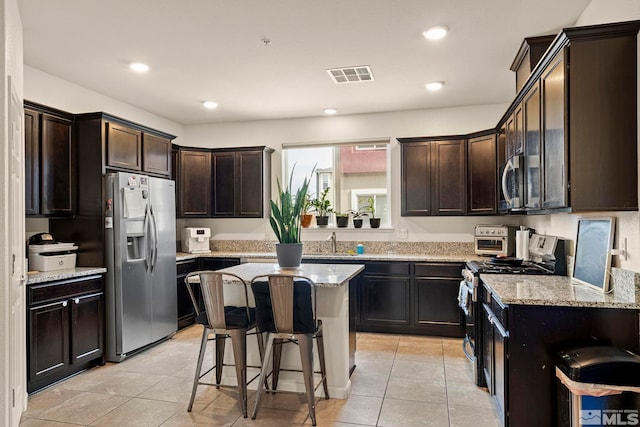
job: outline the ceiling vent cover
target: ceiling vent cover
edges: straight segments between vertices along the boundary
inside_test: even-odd
[[[353,83],[367,81],[373,81],[374,79],[373,73],[368,65],[364,65],[360,66],[356,66],[330,69],[326,70],[332,79],[336,84]]]

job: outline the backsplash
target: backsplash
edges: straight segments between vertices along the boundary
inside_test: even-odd
[[[362,241],[337,241],[336,253],[347,253],[351,251],[355,252],[357,244],[363,243],[365,253],[374,254],[412,254],[435,255],[474,255],[473,242],[418,242]],[[275,242],[263,240],[210,240],[211,250],[223,252],[275,252]],[[313,254],[326,254],[331,253],[331,241],[321,240],[323,241],[304,241],[304,253]]]

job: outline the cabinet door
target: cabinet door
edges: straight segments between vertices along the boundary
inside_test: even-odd
[[[25,215],[36,215],[40,214],[40,150],[39,113],[33,110],[25,109],[25,205]]]
[[[42,113],[41,133],[41,208],[42,214],[72,214],[75,210],[75,179],[74,156],[71,135],[71,122],[66,119]]]
[[[513,113],[507,120],[505,124],[505,131],[506,153],[506,158],[508,159],[515,155],[515,117]]]
[[[543,142],[543,180],[542,207],[546,209],[567,207],[567,153],[565,137],[565,76],[564,55],[562,50],[544,72],[541,79],[542,124]]]
[[[213,195],[213,216],[228,217],[233,217],[235,213],[236,183],[236,173],[235,152],[219,152],[217,153],[212,153],[213,181],[214,194]]]
[[[181,150],[179,153],[179,178],[178,182],[179,208],[178,216],[183,217],[196,217],[209,216],[211,211],[211,158],[209,152]]]
[[[450,326],[455,329],[460,328],[459,334],[462,335],[461,322],[461,311],[457,303],[460,279],[430,278],[415,278],[415,324],[422,326],[444,327]]]
[[[258,218],[263,217],[263,194],[264,190],[263,179],[264,174],[263,169],[263,151],[238,151],[236,154],[236,203],[235,212],[237,217],[249,217]]]
[[[421,142],[419,143],[413,143],[401,144],[402,167],[401,190],[401,216],[427,216],[431,215],[431,151],[429,142]]]
[[[497,180],[496,135],[488,135],[470,139],[468,142],[468,214],[495,214],[497,211],[497,193],[498,187]]]
[[[524,176],[526,185],[525,194],[525,207],[529,209],[540,209],[540,201],[541,177],[540,171],[541,161],[540,157],[541,139],[541,135],[540,94],[539,85],[534,85],[526,95],[523,102],[524,106],[524,126],[525,148],[525,169]]]
[[[104,313],[104,297],[102,292],[98,293],[86,295],[73,298],[69,300],[71,315],[71,364],[80,364],[94,359],[102,355],[104,351],[104,327],[103,323]]]
[[[193,261],[178,262],[176,266],[177,274],[176,284],[177,288],[177,302],[178,324],[178,330],[194,323],[195,311],[192,301],[185,283],[184,278],[191,272],[197,270],[197,260],[191,260]],[[200,297],[199,286],[192,286],[197,301],[199,301]]]
[[[143,153],[142,163],[144,172],[153,173],[169,176],[171,175],[171,140],[153,135],[145,133],[144,132],[142,141]]]
[[[28,352],[29,366],[28,379],[30,383],[52,375],[57,374],[66,369],[69,363],[69,316],[68,301],[65,300],[28,309],[28,333],[29,341]]]
[[[128,127],[112,123],[107,123],[107,166],[126,169],[136,171],[142,170],[142,132]]]
[[[432,181],[435,191],[432,192],[432,212],[437,215],[464,215],[466,212],[466,149],[465,140],[455,140],[451,141],[438,141],[432,142]]]
[[[523,107],[520,103],[516,108],[514,112],[514,142],[513,140],[514,146],[513,151],[515,155],[519,155],[523,154],[524,150],[524,139],[523,130],[524,126]]]
[[[507,387],[507,349],[508,335],[499,322],[494,322],[493,329],[493,370],[494,368],[493,383],[494,397],[500,418],[503,420],[502,425],[508,425],[506,421],[508,410],[506,405]]]
[[[482,304],[482,309],[480,313],[481,336],[482,366],[483,373],[489,393],[493,396],[495,393],[494,388],[493,373],[494,369],[493,364],[493,327],[489,320],[490,310],[486,304]]]
[[[410,287],[411,279],[408,277],[392,277],[363,275],[361,282],[362,301],[361,304],[361,322],[364,325],[381,326],[408,326],[410,322]]]

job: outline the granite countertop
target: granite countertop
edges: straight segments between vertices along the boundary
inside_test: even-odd
[[[583,307],[632,309],[640,309],[640,292],[636,283],[626,287],[615,287],[613,292],[606,294],[582,284],[573,281],[571,277],[563,276],[530,275],[508,274],[481,274],[480,278],[491,290],[494,296],[505,305],[528,305],[551,306]]]
[[[466,262],[472,260],[479,260],[483,258],[473,254],[467,255],[435,255],[413,254],[368,254],[366,253],[361,255],[344,253],[333,254],[327,253],[304,253],[302,259],[335,260],[344,260],[356,262],[361,261],[412,261],[451,262]],[[177,252],[176,259],[179,261],[194,259],[201,257],[226,258],[241,258],[249,260],[275,260],[276,256],[275,252],[229,252],[213,251],[209,253],[197,254],[192,254],[181,252]]]
[[[246,263],[219,270],[217,271],[233,273],[237,275],[249,283],[256,276],[268,274],[286,274],[301,275],[309,278],[319,287],[333,287],[342,286],[364,269],[364,265],[354,264],[303,264],[297,269],[280,269],[276,263]]]
[[[97,274],[102,274],[106,272],[106,268],[98,267],[77,267],[75,268],[51,271],[47,272],[33,271],[28,272],[27,283],[28,285],[32,284],[69,279]]]

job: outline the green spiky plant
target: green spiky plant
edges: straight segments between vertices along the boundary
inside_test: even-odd
[[[280,243],[300,243],[301,217],[305,210],[305,205],[307,198],[307,194],[310,178],[306,177],[301,185],[294,194],[291,190],[295,164],[292,169],[288,184],[285,188],[282,188],[279,178],[277,179],[278,201],[270,200],[271,207],[270,224],[277,238]]]

